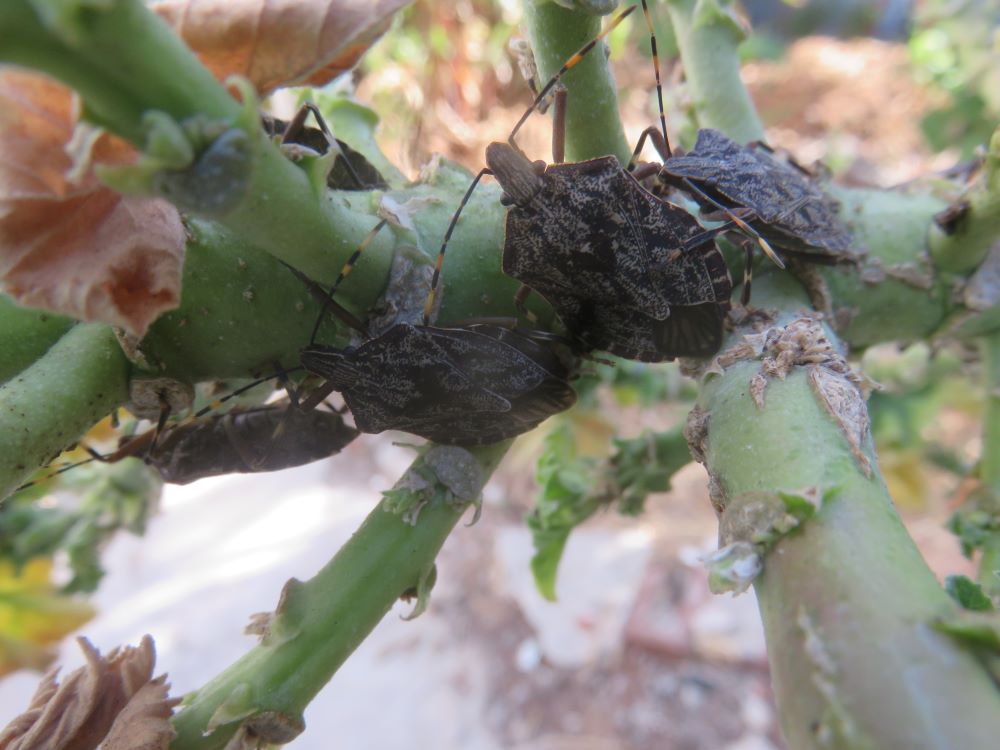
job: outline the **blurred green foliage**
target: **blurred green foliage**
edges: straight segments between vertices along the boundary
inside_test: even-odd
[[[61,475],[57,484],[47,482],[11,496],[0,507],[0,560],[12,563],[18,568],[37,558],[49,558],[61,551],[67,555],[72,578],[61,588],[65,592],[92,592],[105,574],[99,558],[104,545],[121,528],[139,536],[144,533],[147,522],[157,505],[161,482],[139,459],[126,459],[114,464],[89,464]],[[51,469],[41,469],[39,475],[51,474]]]
[[[926,115],[921,124],[930,145],[936,150],[952,147],[960,151],[963,158],[970,157],[977,146],[987,142],[1000,117],[1000,6],[993,0],[924,0],[915,20],[915,29],[909,41],[909,54],[919,81],[942,94],[944,103]]]

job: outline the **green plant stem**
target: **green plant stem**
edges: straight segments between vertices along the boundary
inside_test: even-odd
[[[90,426],[126,400],[129,366],[110,328],[101,324],[79,324],[70,330],[42,356],[29,367],[0,387],[0,417],[4,425],[0,433],[0,498],[4,497],[28,478],[36,468],[52,458],[54,454],[76,441]]]
[[[177,750],[207,750],[224,747],[244,718],[251,722],[263,712],[274,712],[297,723],[305,707],[404,592],[414,590],[430,569],[443,542],[466,510],[436,499],[420,510],[414,526],[377,506],[354,535],[322,570],[307,582],[289,581],[268,633],[254,649],[191,696],[173,721],[178,734],[171,747]],[[482,472],[477,494],[508,448],[508,443],[471,450]],[[412,465],[396,487],[426,476],[429,467],[422,456]],[[214,715],[221,727],[205,734]],[[235,719],[230,723],[218,721],[222,713]]]
[[[947,235],[937,224],[932,224],[929,233],[930,250],[936,265],[943,270],[958,273],[966,273],[974,270],[983,260],[991,248],[1000,238],[1000,127],[993,133],[979,178],[973,187],[962,199],[968,202],[968,213],[963,219],[959,220],[953,233]]]
[[[728,4],[723,0],[702,1],[688,0],[668,0],[667,6],[674,29],[686,76],[698,116],[699,126],[718,129],[740,143],[764,139],[764,130],[753,103],[740,77],[740,63],[737,47],[743,36],[721,5]]]
[[[0,352],[4,353],[0,361],[0,383],[6,381],[36,360],[69,329],[72,323],[70,319],[44,311],[20,307],[6,295],[0,294]]]
[[[850,419],[851,402],[834,400],[826,409],[809,379],[810,364],[793,366],[784,379],[770,378],[761,409],[750,396],[751,378],[762,369],[755,355],[727,367],[723,375],[706,378],[700,403],[708,415],[706,462],[723,519],[746,498],[816,488],[825,498],[817,514],[780,538],[763,558],[763,572],[755,582],[766,633],[772,675],[783,731],[790,748],[991,748],[1000,729],[1000,696],[973,655],[930,628],[931,619],[954,612],[954,607],[927,566],[896,514],[875,464],[870,434],[866,427],[861,449],[874,468],[867,477],[829,409]],[[779,328],[797,317],[806,300],[791,281],[773,275],[754,287],[755,301],[764,308],[785,311],[774,324]],[[755,330],[736,330],[731,345]],[[836,347],[836,338],[827,330],[829,341]]]
[[[595,48],[561,79],[567,90],[566,143],[566,159],[572,162],[605,155],[615,155],[624,166],[632,155],[619,116],[617,92],[605,54]],[[573,55],[601,31],[601,17],[566,9],[548,0],[527,0],[523,4],[526,25],[539,74],[539,86],[549,79]]]
[[[982,337],[980,344],[980,350],[983,366],[985,401],[982,419],[983,430],[980,463],[980,478],[986,491],[986,497],[981,501],[980,510],[992,512],[994,519],[1000,519],[1000,332]],[[980,551],[978,581],[990,596],[1000,596],[1000,532],[993,531],[990,537],[984,541]],[[989,506],[982,507],[989,498]]]

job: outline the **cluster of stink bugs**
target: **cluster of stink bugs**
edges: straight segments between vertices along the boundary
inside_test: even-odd
[[[685,154],[672,150],[666,128],[656,42],[646,0],[641,0],[656,69],[659,126],[645,129],[627,166],[610,155],[572,164],[562,161],[566,96],[559,80],[637,7],[628,7],[576,54],[542,87],[505,142],[492,142],[485,151],[486,167],[475,176],[444,233],[422,313],[373,329],[335,302],[335,291],[385,222],[379,222],[360,245],[327,293],[304,279],[325,300],[310,343],[301,352],[301,368],[326,382],[300,404],[213,417],[204,409],[186,422],[165,429],[163,438],[141,436],[102,461],[143,453],[168,481],[188,481],[213,464],[221,472],[265,470],[304,463],[340,450],[360,432],[404,431],[441,443],[472,447],[517,436],[576,402],[572,381],[579,361],[595,350],[646,362],[710,356],[720,349],[733,286],[727,264],[715,238],[722,232],[737,236],[746,249],[742,303],[749,302],[753,248],[758,246],[783,269],[780,253],[805,261],[827,264],[857,260],[849,228],[837,217],[837,205],[809,171],[760,144],[739,145],[716,130],[700,129],[694,148]],[[524,303],[532,291],[542,296],[556,312],[565,332],[560,334],[493,321],[439,326],[433,319],[447,245],[474,190],[484,175],[491,175],[501,184],[506,211],[502,272],[522,283],[514,302],[517,310],[533,325]],[[265,117],[264,127],[287,147],[295,145],[316,151],[339,150],[327,182],[335,189],[385,189],[383,177],[359,154],[332,136],[320,119],[320,130],[305,127],[306,108],[290,124]],[[514,143],[522,124],[552,95],[554,100],[553,164],[531,160]],[[331,311],[356,331],[356,344],[340,348],[315,343],[320,321]],[[338,390],[358,429],[349,428],[337,410],[311,410]],[[280,431],[301,436],[287,449],[258,449]],[[712,229],[672,198],[677,193],[696,203]],[[662,158],[658,165],[638,162],[647,139]],[[198,461],[184,456],[206,455],[210,444],[220,457]]]

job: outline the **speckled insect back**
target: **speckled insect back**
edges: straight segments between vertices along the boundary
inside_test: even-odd
[[[468,446],[492,443],[526,432],[550,416],[572,406],[577,396],[567,381],[571,370],[548,343],[500,326],[483,324],[452,328],[399,323],[378,336],[353,347],[340,349],[318,345],[307,346],[300,355],[304,368],[328,380],[331,387],[341,392],[361,432],[376,433],[391,429],[405,431],[439,443]]]
[[[503,271],[538,292],[551,303],[573,336],[584,346],[643,361],[661,361],[681,356],[706,356],[719,350],[732,284],[722,255],[708,234],[688,212],[650,194],[611,156],[582,162],[550,165],[534,164],[509,144],[492,143],[487,149],[487,163],[505,191],[504,202],[510,205],[506,220]]]
[[[310,402],[334,390],[341,392],[359,430],[370,433],[399,429],[444,444],[472,446],[497,442],[529,431],[549,416],[571,407],[577,398],[568,381],[577,362],[557,337],[542,331],[527,331],[486,323],[450,326],[432,325],[429,320],[440,275],[440,262],[432,272],[425,303],[412,288],[389,288],[384,295],[388,307],[397,311],[392,321],[373,319],[355,325],[361,341],[348,347],[325,346],[314,341],[327,306],[338,307],[334,293],[358,260],[363,250],[387,222],[383,221],[375,226],[346,264],[328,294],[310,344],[299,353],[303,368],[327,381]],[[390,275],[399,282],[425,288],[427,276],[412,271]],[[413,298],[423,311],[410,309]]]
[[[447,229],[438,258],[439,267],[449,239],[468,198],[482,176],[492,174],[504,189],[503,203],[510,207],[506,219],[502,269],[523,284],[517,300],[522,302],[527,290],[537,291],[551,304],[571,334],[578,351],[603,350],[629,359],[656,362],[683,356],[708,356],[720,348],[732,284],[724,259],[708,232],[686,210],[662,200],[647,191],[611,156],[565,165],[562,160],[564,134],[559,116],[565,107],[565,96],[556,96],[553,139],[553,165],[530,161],[513,141],[519,129],[550,92],[559,93],[558,81],[638,6],[625,9],[597,36],[571,57],[537,94],[533,103],[515,125],[505,143],[493,142],[486,150],[486,166],[472,182]]]
[[[686,189],[685,179],[698,186],[713,199],[731,209],[747,208],[751,213],[745,218],[759,233],[780,249],[814,262],[831,263],[856,260],[859,252],[852,245],[852,233],[837,215],[839,203],[821,189],[816,179],[796,165],[782,160],[763,144],[740,145],[715,129],[698,130],[695,148],[683,155],[670,155],[664,162],[658,178],[682,190]],[[694,197],[709,212],[717,206],[693,192]]]

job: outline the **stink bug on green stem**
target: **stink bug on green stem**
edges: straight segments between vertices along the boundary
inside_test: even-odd
[[[255,381],[211,404],[190,417],[175,424],[160,425],[123,441],[117,450],[105,456],[84,445],[89,458],[62,467],[41,478],[21,486],[18,491],[34,486],[80,466],[93,462],[114,463],[130,457],[140,458],[159,473],[164,482],[186,484],[202,478],[232,473],[268,472],[299,466],[337,454],[358,436],[358,432],[347,424],[340,413],[322,408],[303,413],[286,403],[271,404],[247,408],[236,408],[226,413],[213,413],[223,403],[264,382],[268,379]]]
[[[573,55],[538,93],[532,105],[513,127],[506,143],[491,143],[486,152],[487,167],[475,177],[446,231],[439,254],[438,270],[456,223],[475,186],[484,175],[494,175],[503,188],[507,213],[502,265],[504,272],[541,294],[553,306],[581,349],[602,349],[626,358],[657,362],[681,356],[708,356],[720,348],[732,284],[723,257],[712,237],[686,210],[658,198],[642,187],[611,155],[579,163],[562,164],[564,96],[555,96],[554,165],[530,161],[513,141],[527,118],[556,87],[560,79],[632,11],[635,5],[620,13],[604,31]]]
[[[366,325],[357,326],[362,340],[353,346],[333,347],[315,343],[319,320],[313,330],[312,343],[301,351],[301,363],[306,370],[327,380],[326,385],[312,396],[311,402],[333,390],[340,391],[361,432],[377,433],[392,429],[404,431],[441,443],[468,446],[497,442],[531,430],[547,417],[571,407],[577,397],[568,382],[572,368],[546,334],[521,331],[490,323],[449,326],[432,325],[429,319],[439,277],[435,272],[421,322],[396,322],[377,332],[369,332]],[[377,224],[347,263],[327,295],[327,304],[334,305],[337,288],[354,266],[363,250],[387,222]]]
[[[823,191],[815,177],[793,160],[783,160],[766,144],[757,142],[742,146],[715,129],[699,129],[694,149],[686,154],[675,153],[671,148],[666,126],[656,40],[646,0],[641,1],[649,34],[654,66],[660,126],[647,128],[641,135],[634,150],[629,169],[640,179],[653,175],[660,184],[670,186],[688,194],[701,206],[707,218],[729,220],[719,231],[733,227],[752,238],[780,269],[785,266],[770,244],[808,261],[827,264],[857,261],[858,253],[853,249],[851,231],[837,216],[838,202]],[[662,160],[662,164],[637,167],[636,162],[648,137]],[[749,302],[752,275],[752,245],[747,245],[742,302]]]

